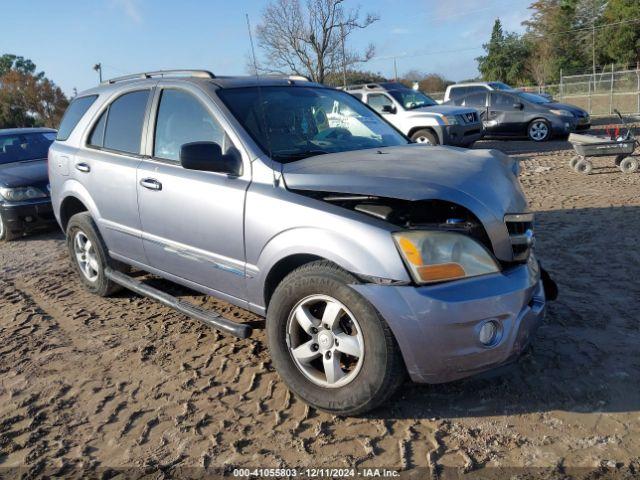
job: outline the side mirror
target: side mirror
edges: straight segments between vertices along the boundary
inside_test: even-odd
[[[520,102],[516,102],[513,104],[513,108],[517,110],[523,110],[524,108],[524,104]]]
[[[392,105],[383,105],[382,108],[382,113],[396,114],[396,108]]]
[[[235,175],[239,175],[241,170],[241,164],[240,157],[236,155],[223,155],[220,145],[214,142],[191,142],[193,143],[182,144],[180,152],[180,161],[183,168],[191,170],[206,171]]]

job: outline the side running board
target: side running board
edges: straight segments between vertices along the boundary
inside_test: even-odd
[[[198,320],[209,326],[243,339],[248,338],[252,332],[252,328],[247,325],[237,323],[224,318],[215,312],[205,310],[199,307],[181,300],[173,296],[145,284],[134,279],[129,276],[109,268],[105,268],[105,274],[111,281],[140,295],[153,299],[190,317]]]

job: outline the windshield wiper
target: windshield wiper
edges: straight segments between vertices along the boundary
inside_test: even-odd
[[[316,149],[312,150],[301,151],[289,153],[278,153],[272,155],[275,160],[287,161],[291,161],[298,160],[318,155],[326,154],[330,153],[324,150]]]

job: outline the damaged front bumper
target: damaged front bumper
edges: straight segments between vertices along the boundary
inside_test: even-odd
[[[545,293],[553,282],[549,279],[545,289],[539,264],[532,255],[527,263],[496,274],[428,286],[388,286],[369,284],[351,286],[370,301],[386,320],[398,341],[409,375],[413,381],[423,383],[442,383],[462,378],[500,366],[513,360],[527,347],[532,337],[544,318],[547,299]],[[493,320],[498,327],[496,342],[486,347],[480,340],[480,331],[485,323]]]

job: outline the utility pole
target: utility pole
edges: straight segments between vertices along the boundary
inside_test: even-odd
[[[394,71],[394,76],[396,83],[398,80],[397,63],[396,57],[393,57]]]
[[[345,88],[345,90],[347,86],[346,69],[346,56],[345,43],[344,24],[341,24],[340,27],[342,54],[342,62],[343,84],[343,88]]]
[[[102,77],[102,64],[100,63],[98,63],[93,66],[94,71],[98,72],[99,76],[99,81],[101,84],[103,80]]]

